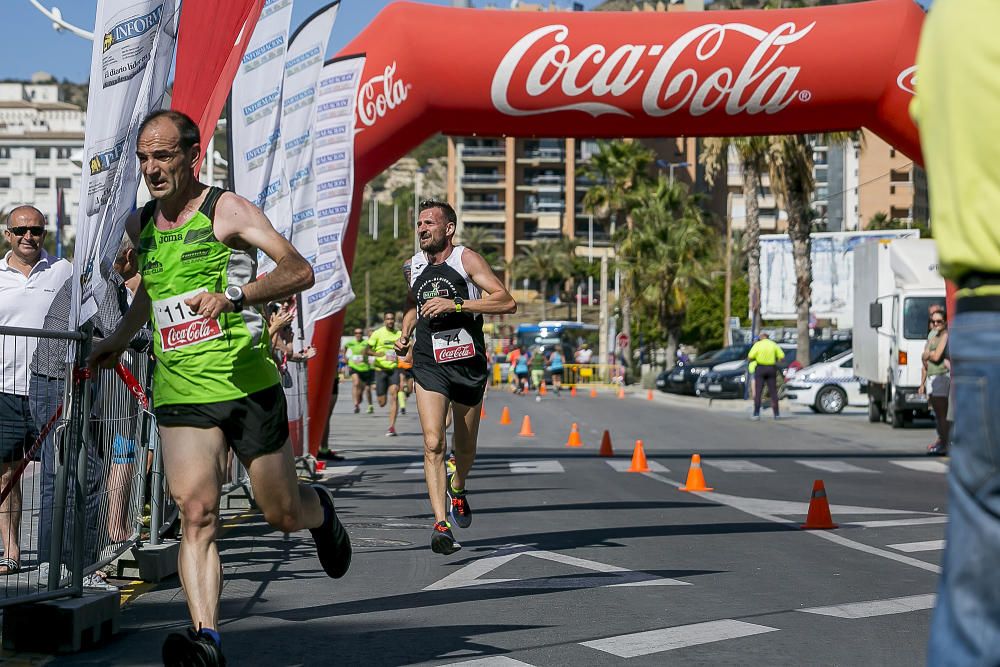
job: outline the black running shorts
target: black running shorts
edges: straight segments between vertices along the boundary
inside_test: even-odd
[[[350,374],[355,375],[360,379],[361,384],[366,386],[372,384],[374,375],[371,369],[364,371],[359,371],[350,367]]]
[[[415,380],[424,390],[442,394],[454,402],[471,407],[479,404],[483,398],[488,378],[488,372],[467,366],[430,363],[419,365],[414,365],[412,372]]]
[[[394,386],[398,387],[400,384],[400,373],[398,368],[390,370],[375,369],[375,374],[376,396],[381,397],[387,395],[390,386]]]
[[[227,443],[244,462],[281,449],[289,437],[287,407],[283,388],[279,384],[239,399],[205,404],[181,404],[160,406],[153,409],[158,425],[167,427],[180,426],[199,428],[218,428],[222,430]]]

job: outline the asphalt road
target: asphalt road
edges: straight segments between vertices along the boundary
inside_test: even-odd
[[[474,665],[478,667],[614,665],[915,665],[925,663],[925,647],[946,519],[946,459],[927,459],[922,451],[933,435],[928,428],[898,430],[868,423],[860,412],[829,417],[796,411],[783,421],[749,422],[744,406],[704,409],[704,403],[635,394],[622,400],[612,396],[534,399],[495,393],[488,398],[479,456],[468,485],[475,523],[467,530],[455,529],[464,549],[448,558],[429,551],[431,517],[420,467],[421,443],[415,408],[400,419],[398,438],[385,438],[386,415],[355,415],[341,402],[334,417],[336,445],[349,459],[325,472],[356,548],[349,576],[336,582],[323,577],[307,531],[287,537],[269,531],[256,515],[230,518],[220,545],[225,571],[221,629],[230,665]],[[53,664],[156,665],[163,636],[185,625],[186,607],[176,579],[135,596],[123,610],[123,632],[112,644]],[[799,530],[816,479],[823,479],[838,530]],[[680,492],[694,453],[701,454],[711,493]],[[652,473],[625,473],[635,440],[642,438]],[[611,432],[616,458],[596,456],[602,430]],[[585,447],[566,448],[571,422],[578,422]],[[530,416],[536,437],[517,437],[522,416]],[[504,405],[510,406],[514,425],[497,424]]]

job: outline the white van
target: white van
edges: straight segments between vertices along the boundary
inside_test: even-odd
[[[838,414],[847,406],[866,406],[868,402],[866,394],[862,393],[862,382],[855,375],[853,366],[854,360],[853,350],[841,354],[825,362],[812,365],[798,371],[786,380],[786,398],[794,404],[807,406],[815,412],[826,414]]]

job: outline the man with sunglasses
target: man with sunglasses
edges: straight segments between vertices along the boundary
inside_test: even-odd
[[[424,438],[424,472],[435,520],[430,546],[435,553],[450,554],[462,548],[454,538],[448,516],[464,529],[471,524],[472,516],[465,489],[465,482],[475,458],[481,406],[488,377],[488,369],[483,327],[483,314],[508,314],[516,312],[516,303],[487,263],[478,253],[452,242],[458,222],[454,209],[446,202],[427,200],[420,202],[417,229],[420,251],[404,264],[404,272],[409,288],[401,335],[395,344],[398,355],[404,356],[412,344],[413,374],[416,386],[416,402]],[[453,411],[456,470],[446,476],[444,464],[446,422],[449,406]]]
[[[43,329],[45,316],[59,290],[72,275],[72,265],[67,261],[50,256],[42,247],[46,235],[44,215],[33,206],[17,206],[7,217],[3,238],[11,248],[0,262],[0,326]],[[26,451],[34,444],[38,434],[29,409],[29,364],[38,342],[37,337],[1,336],[0,371],[2,384],[0,397],[0,488],[7,488]],[[0,561],[0,576],[16,573],[20,568],[20,553],[19,540],[22,494],[21,485],[17,482],[0,508],[0,534],[4,547],[3,557]]]

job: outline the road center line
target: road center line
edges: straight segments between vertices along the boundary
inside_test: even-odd
[[[939,574],[941,570],[940,566],[849,539],[830,531],[815,530],[804,531],[816,537],[830,541],[852,549],[912,566],[931,572]],[[760,503],[759,499],[714,494],[710,492],[704,493],[694,492],[693,495],[728,506],[753,516],[776,523],[798,527],[798,522],[788,520],[772,515],[754,511],[748,507],[755,503]],[[654,473],[642,473],[647,477],[675,487],[679,487],[683,484]]]
[[[660,629],[612,637],[580,643],[584,646],[623,658],[637,657],[697,645],[777,631],[779,629],[730,619],[721,620]]]

